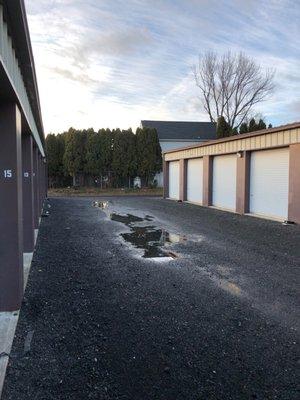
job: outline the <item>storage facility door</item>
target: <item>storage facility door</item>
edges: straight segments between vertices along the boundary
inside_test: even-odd
[[[235,211],[236,207],[236,185],[237,163],[237,158],[236,154],[233,155],[215,156],[213,160],[213,179],[212,202],[213,206]]]
[[[187,200],[193,202],[202,204],[203,194],[203,161],[202,157],[197,159],[192,159],[188,160],[187,165]]]
[[[179,162],[177,161],[172,161],[174,162],[169,162],[169,198],[174,199],[179,199]]]
[[[255,151],[251,153],[250,170],[250,212],[256,214],[264,215],[281,219],[287,219],[288,215],[289,167],[289,148],[284,148],[282,149],[260,151]]]

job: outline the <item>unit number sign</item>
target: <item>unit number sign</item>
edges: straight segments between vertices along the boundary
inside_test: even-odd
[[[12,170],[4,170],[4,177],[5,179],[9,179],[12,178],[13,172],[12,174]]]

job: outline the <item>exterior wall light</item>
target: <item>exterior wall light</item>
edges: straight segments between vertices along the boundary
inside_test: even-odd
[[[238,158],[242,158],[243,156],[243,152],[241,151],[237,152],[236,154]]]

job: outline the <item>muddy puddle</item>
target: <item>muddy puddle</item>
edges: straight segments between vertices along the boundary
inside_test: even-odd
[[[124,224],[128,226],[129,226],[134,223],[139,222],[141,222],[145,220],[144,218],[139,217],[132,214],[124,214],[111,213],[110,215],[110,219]]]
[[[154,226],[131,226],[131,232],[127,233],[122,233],[121,235],[125,241],[130,243],[135,247],[144,251],[143,258],[161,258],[165,257],[174,258],[178,258],[177,254],[167,249],[167,246],[173,243],[179,243],[187,240],[175,234],[170,234],[167,230],[160,229]]]
[[[144,217],[140,217],[129,213],[125,214],[111,213],[109,216],[112,221],[123,223],[130,228],[130,232],[122,233],[120,235],[124,240],[138,249],[143,250],[142,258],[178,258],[177,254],[166,248],[173,243],[178,243],[186,241],[185,237],[167,231],[154,225],[147,225],[143,226],[142,222],[152,222],[155,218],[149,214]]]
[[[142,251],[142,257],[150,259],[174,259],[178,257],[176,253],[172,251],[168,247],[176,243],[183,243],[187,241],[187,238],[183,235],[179,235],[158,227],[151,223],[156,219],[150,215],[146,215],[142,217],[129,213],[126,214],[114,212],[110,212],[109,207],[109,202],[101,201],[95,201],[93,204],[94,207],[98,207],[105,211],[108,217],[113,221],[121,223],[127,226],[131,230],[128,232],[120,233],[120,236],[128,243],[129,243],[136,248]]]

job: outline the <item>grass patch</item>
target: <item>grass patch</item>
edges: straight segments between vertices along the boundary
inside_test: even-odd
[[[151,188],[131,189],[125,188],[123,189],[119,188],[115,189],[113,188],[109,189],[105,189],[84,187],[77,187],[75,188],[71,187],[66,188],[48,189],[48,196],[53,197],[76,196],[124,196],[128,195],[155,196],[163,196],[163,188]]]

